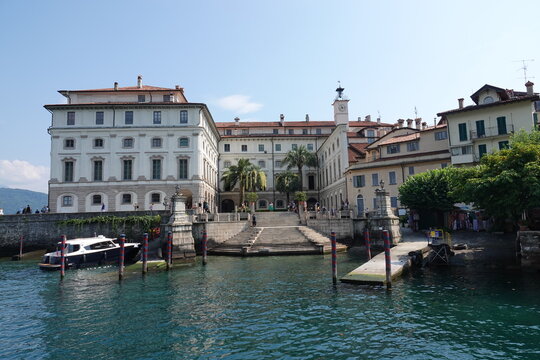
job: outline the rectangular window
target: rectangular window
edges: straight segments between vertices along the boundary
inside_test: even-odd
[[[242,135],[248,135],[249,133],[249,129],[242,129]]]
[[[133,138],[127,138],[123,139],[123,148],[133,148],[134,140]]]
[[[67,125],[75,125],[75,112],[67,112]]]
[[[189,138],[185,137],[181,137],[183,138],[179,138],[179,147],[183,148],[188,147],[189,147]]]
[[[501,141],[498,143],[499,149],[500,150],[507,149],[509,146],[509,142],[507,141]]]
[[[377,172],[376,174],[372,174],[372,186],[378,186],[379,184],[379,178]]]
[[[247,152],[247,145],[241,145],[241,151],[243,152]]]
[[[398,144],[387,145],[387,154],[392,154],[399,153],[400,151],[400,145]]]
[[[229,161],[224,161],[224,167],[227,168],[231,166],[231,162]]]
[[[96,181],[102,181],[103,179],[103,163],[101,160],[97,160],[92,164],[94,165],[93,172],[93,180]]]
[[[73,149],[75,146],[75,140],[73,139],[65,139],[64,144],[64,148],[67,149]]]
[[[92,198],[92,205],[98,205],[102,204],[102,199],[101,195],[93,195]]]
[[[183,124],[187,124],[188,122],[188,111],[186,110],[181,110],[180,113],[180,123]]]
[[[479,159],[480,158],[482,158],[487,152],[487,146],[486,144],[482,144],[478,146]]]
[[[297,144],[292,144],[291,147],[292,150],[297,150],[298,146]]]
[[[162,146],[162,139],[160,138],[152,138],[151,143],[151,147],[154,148],[161,148]]]
[[[395,171],[391,171],[390,173],[389,171],[389,183],[390,185],[394,185],[397,184],[396,178],[396,174]]]
[[[163,102],[172,102],[173,97],[170,95],[163,95]]]
[[[309,143],[311,144],[307,144],[307,150],[309,151],[313,151],[314,147],[313,144]]]
[[[132,200],[132,198],[131,194],[127,194],[126,193],[122,194],[122,204],[131,204]]]
[[[226,129],[225,131],[225,135],[232,135],[232,130],[230,129]]]
[[[467,124],[465,123],[461,123],[458,125],[459,131],[459,137],[460,141],[467,141],[468,138],[467,133]]]
[[[258,162],[258,166],[261,168],[265,168],[266,166],[266,164],[264,160],[259,160]]]
[[[435,140],[440,141],[438,140],[443,140],[447,139],[448,136],[447,131],[437,131],[439,132],[435,132]]]
[[[275,151],[281,151],[281,144],[275,144]]]
[[[138,102],[140,103],[145,102],[145,95],[138,95]]]
[[[95,138],[97,139],[94,139],[94,148],[103,148],[104,143],[103,139],[99,138]]]
[[[316,135],[321,135],[322,134],[322,130],[319,128],[317,128],[316,131]]]
[[[414,166],[409,166],[408,169],[408,173],[409,175],[413,175],[415,174],[415,170]]]
[[[282,161],[278,160],[276,160],[275,163],[275,167],[277,168],[281,168],[282,166]]]
[[[447,163],[441,163],[441,168],[445,168],[449,165]]]
[[[125,111],[125,124],[128,125],[132,125],[133,123],[133,111]]]
[[[224,152],[230,152],[230,144],[224,144]]]
[[[259,152],[263,152],[264,150],[264,144],[259,144],[258,146],[258,150]]]
[[[410,151],[415,151],[419,150],[419,142],[417,141],[413,141],[415,142],[411,142],[407,143],[407,149],[410,153]]]
[[[507,132],[506,117],[504,116],[500,117],[497,117],[497,122],[498,134],[500,135],[507,134]]]
[[[129,160],[123,160],[122,179],[125,180],[132,180],[132,172],[133,164],[132,160],[128,159]]]
[[[62,199],[62,206],[66,207],[73,206],[73,200],[72,196],[63,196]]]
[[[188,179],[188,159],[179,159],[179,179]]]
[[[363,175],[356,175],[358,176],[353,176],[353,185],[355,188],[364,187],[365,185],[365,176]]]
[[[308,129],[302,129],[302,133],[303,135],[307,135],[308,133]]]
[[[104,123],[104,112],[102,111],[98,111],[97,113],[96,111],[96,116],[95,121],[96,125],[103,125]]]
[[[278,129],[273,129],[273,133],[274,135],[278,134]]]
[[[393,208],[397,208],[398,204],[398,200],[397,197],[390,197],[391,203],[391,207]]]
[[[477,136],[478,138],[486,136],[485,135],[485,127],[484,120],[479,120],[477,121],[476,122],[476,130]]]
[[[73,182],[74,176],[74,162],[70,161],[66,161],[65,163],[64,161],[64,182]]]
[[[160,180],[161,178],[161,159],[153,159],[152,162],[152,179],[155,180]]]
[[[308,175],[308,190],[315,190],[315,176],[313,175]]]
[[[153,124],[161,124],[161,111],[154,111],[153,114]]]
[[[151,202],[154,203],[160,203],[161,201],[161,197],[160,193],[152,193],[151,196]]]
[[[293,135],[294,133],[294,129],[288,129],[288,134]]]

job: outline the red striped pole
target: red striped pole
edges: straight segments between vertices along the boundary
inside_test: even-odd
[[[384,244],[385,254],[386,276],[386,281],[387,289],[391,289],[392,285],[391,282],[391,261],[390,244],[390,240],[389,231],[387,230],[383,230]]]
[[[202,241],[203,262],[203,266],[207,264],[207,234],[206,230],[203,230]]]
[[[143,236],[143,249],[142,258],[143,262],[142,271],[143,274],[146,274],[148,270],[148,263],[147,265],[148,257],[148,233],[144,233]]]
[[[61,238],[61,251],[60,262],[61,260],[60,267],[60,273],[61,279],[63,279],[65,275],[65,253],[66,239],[66,235],[62,235]]]
[[[120,247],[119,260],[119,280],[122,280],[124,276],[124,270],[125,250],[125,234],[121,234],[120,236],[119,243]]]
[[[172,263],[172,233],[173,232],[169,231],[167,237],[167,269],[168,271],[171,267]]]
[[[331,245],[332,265],[332,274],[333,284],[335,285],[337,282],[337,259],[336,238],[336,233],[332,231],[331,234]]]
[[[23,237],[21,234],[20,238],[20,242],[19,257],[19,261],[22,260],[23,254]]]
[[[370,240],[370,233],[368,228],[366,228],[364,232],[364,236],[366,249],[367,253],[368,260],[371,260],[372,256],[371,258]]]

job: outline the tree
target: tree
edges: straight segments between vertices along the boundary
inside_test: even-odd
[[[297,149],[291,150],[287,153],[285,159],[284,157],[283,162],[287,167],[288,171],[295,166],[298,170],[299,178],[299,184],[301,191],[303,188],[303,179],[302,170],[304,166],[317,166],[317,159],[315,155],[307,150],[307,149],[304,145],[300,145]]]
[[[251,164],[249,160],[241,158],[243,159],[239,159],[238,164],[230,166],[223,174],[221,180],[224,181],[224,187],[226,191],[231,191],[238,183],[240,195],[240,204],[244,203],[244,194],[245,190],[252,191],[262,190],[266,189],[266,175],[258,166]]]
[[[298,174],[293,173],[289,171],[284,172],[280,173],[276,176],[276,188],[279,192],[287,194],[286,195],[288,205],[290,201],[290,194],[300,189],[299,178]]]

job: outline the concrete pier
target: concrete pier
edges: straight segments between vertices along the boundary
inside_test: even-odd
[[[363,265],[352,271],[340,279],[340,281],[353,283],[368,284],[382,285],[386,284],[385,265],[385,254],[382,252]],[[419,251],[426,252],[429,250],[427,241],[420,241],[416,242],[405,242],[391,248],[391,276],[392,280],[399,277],[411,264],[411,260],[408,254],[414,251]]]

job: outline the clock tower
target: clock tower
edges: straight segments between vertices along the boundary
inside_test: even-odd
[[[333,103],[334,111],[334,121],[336,125],[344,124],[348,126],[349,121],[348,108],[348,103],[349,101],[343,93],[344,90],[338,81],[338,88],[336,89],[337,95]]]

